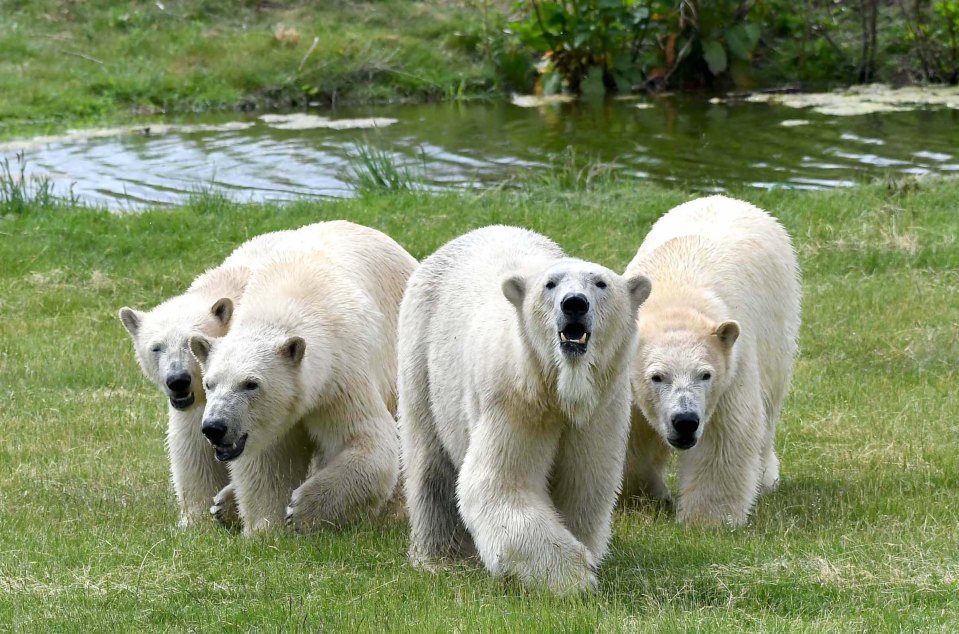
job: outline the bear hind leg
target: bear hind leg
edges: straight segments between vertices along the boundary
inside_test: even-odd
[[[410,373],[409,380],[404,382],[409,389],[401,390],[400,405],[400,422],[402,445],[403,479],[407,509],[411,530],[410,560],[415,566],[429,569],[446,560],[474,556],[475,548],[458,510],[456,493],[457,471],[436,432],[434,417],[428,399],[429,390],[426,369],[411,364],[405,369]]]

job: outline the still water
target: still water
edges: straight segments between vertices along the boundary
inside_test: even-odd
[[[346,108],[316,113],[334,120],[377,117],[380,126],[373,129],[289,129],[251,115],[207,116],[177,121],[177,127],[163,131],[163,120],[153,120],[151,134],[121,134],[79,138],[52,138],[29,144],[0,143],[0,154],[8,158],[22,149],[31,173],[49,175],[59,193],[71,189],[80,199],[118,209],[135,209],[152,204],[174,204],[199,190],[214,190],[240,201],[349,196],[353,192],[352,165],[360,145],[381,147],[429,188],[479,187],[526,178],[569,160],[571,147],[576,161],[603,161],[625,176],[706,191],[747,187],[828,188],[849,186],[877,176],[959,172],[959,109],[944,107],[843,117],[761,103],[716,104],[699,97],[667,97],[654,100],[614,100],[601,103],[569,103],[527,108],[507,103],[474,102]]]

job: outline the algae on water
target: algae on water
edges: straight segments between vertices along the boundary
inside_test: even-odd
[[[914,86],[895,89],[883,84],[869,84],[831,92],[819,93],[757,93],[749,95],[744,99],[736,97],[710,100],[715,103],[733,103],[737,101],[743,101],[751,103],[766,103],[795,108],[808,108],[817,113],[833,116],[851,116],[878,113],[903,111],[930,106],[941,106],[959,109],[959,87],[947,86]]]

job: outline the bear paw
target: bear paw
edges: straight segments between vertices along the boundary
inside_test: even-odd
[[[583,544],[561,546],[554,544],[548,550],[536,554],[527,552],[521,555],[519,553],[503,554],[499,557],[499,563],[491,568],[495,571],[499,571],[509,577],[514,577],[524,585],[544,589],[552,593],[566,595],[592,591],[598,584],[593,556]]]
[[[335,527],[340,524],[335,517],[316,496],[304,493],[301,487],[294,491],[290,503],[286,509],[285,521],[287,526],[298,532],[305,533],[315,532],[325,527]]]
[[[534,583],[541,581],[548,591],[556,594],[567,595],[594,591],[598,585],[598,580],[593,566],[589,564],[588,557],[578,555],[571,559],[551,567],[545,579],[540,580],[532,579]]]
[[[774,491],[778,488],[780,479],[780,463],[778,458],[775,454],[771,454],[767,459],[765,464],[760,486],[762,492],[766,493]]]
[[[213,503],[209,510],[214,519],[220,524],[230,528],[237,527],[240,523],[240,518],[238,505],[235,490],[232,484],[227,484],[213,499]]]

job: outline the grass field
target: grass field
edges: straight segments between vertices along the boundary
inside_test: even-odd
[[[161,111],[176,112],[229,108],[277,108],[321,104],[440,98],[489,93],[497,82],[488,57],[477,46],[489,24],[476,3],[441,0],[380,0],[373,2],[282,0],[88,0],[0,0],[0,137],[62,128],[67,125],[117,120]]]
[[[761,500],[749,526],[735,531],[680,528],[668,513],[651,509],[617,513],[611,552],[601,568],[599,593],[579,599],[558,599],[526,592],[471,565],[433,576],[406,564],[406,528],[400,521],[308,536],[284,534],[247,540],[213,525],[180,532],[163,447],[165,405],[139,372],[116,310],[123,305],[148,307],[186,287],[192,277],[253,234],[324,219],[347,218],[387,231],[419,258],[465,230],[490,223],[513,223],[545,232],[573,253],[622,270],[657,214],[691,196],[636,184],[573,192],[534,187],[522,191],[430,196],[410,192],[323,203],[252,206],[203,197],[184,208],[121,216],[82,208],[35,205],[0,217],[0,536],[0,629],[31,631],[476,631],[615,632],[714,631],[956,631],[959,627],[959,450],[954,434],[959,407],[959,219],[959,182],[926,182],[914,190],[879,185],[822,193],[775,192],[744,195],[779,216],[796,239],[804,273],[802,351],[777,443],[783,463],[781,490]]]

